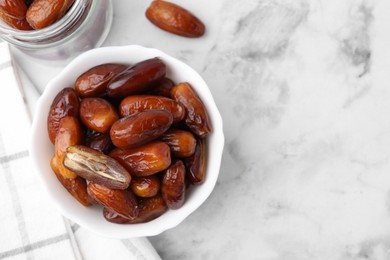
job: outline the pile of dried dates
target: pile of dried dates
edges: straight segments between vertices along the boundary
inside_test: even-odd
[[[185,82],[175,85],[172,80],[166,77],[166,65],[157,57],[129,66],[118,64],[103,64],[90,69],[78,77],[73,88],[65,88],[56,95],[50,107],[47,124],[49,137],[54,146],[54,154],[50,164],[58,179],[71,195],[84,205],[100,204],[104,207],[103,214],[108,221],[116,223],[141,223],[150,221],[160,216],[168,209],[178,209],[184,204],[187,186],[202,184],[205,180],[206,146],[206,138],[211,132],[210,120],[204,104],[191,86]]]
[[[7,24],[15,29],[24,30],[42,29],[52,24],[62,18],[73,4],[75,0],[0,0],[0,18]]]

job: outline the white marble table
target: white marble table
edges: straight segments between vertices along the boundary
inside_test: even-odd
[[[207,25],[207,35],[200,39],[187,39],[168,34],[152,26],[143,16],[149,1],[114,0],[114,23],[105,45],[139,44],[158,48],[186,62],[200,72],[210,87],[224,120],[226,145],[219,179],[214,191],[204,205],[177,227],[150,239],[164,259],[203,259],[320,260],[390,260],[390,25],[390,0],[249,0],[245,1],[219,0],[176,1],[196,13]],[[14,58],[31,78],[37,87],[42,90],[46,82],[58,72],[60,68],[46,67],[18,54]],[[36,93],[30,89],[26,89],[32,107]]]

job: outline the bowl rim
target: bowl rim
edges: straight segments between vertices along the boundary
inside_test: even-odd
[[[145,47],[138,45],[127,45],[125,46],[116,46],[102,47],[90,50],[78,56],[69,63],[61,72],[48,82],[44,91],[37,101],[32,124],[30,137],[29,150],[32,160],[35,172],[43,185],[45,192],[49,197],[51,202],[62,215],[90,231],[106,237],[123,239],[136,237],[157,235],[178,225],[205,202],[212,192],[216,184],[219,174],[225,140],[223,130],[223,120],[214,99],[208,86],[200,74],[188,65],[181,61],[157,49]],[[38,135],[42,135],[42,124],[45,123],[45,133],[47,132],[46,127],[47,114],[42,113],[49,109],[47,104],[51,104],[52,98],[48,100],[54,93],[58,93],[59,87],[55,87],[70,73],[79,65],[94,59],[93,57],[105,55],[108,53],[129,53],[137,51],[147,52],[159,57],[166,61],[176,64],[182,68],[187,70],[194,75],[199,84],[195,89],[200,85],[205,86],[200,94],[197,89],[197,95],[207,97],[207,102],[201,97],[209,112],[210,117],[213,117],[212,123],[213,127],[212,134],[219,145],[218,147],[213,147],[213,169],[216,170],[215,174],[208,175],[206,181],[202,185],[208,184],[207,194],[202,194],[195,200],[190,203],[186,203],[179,209],[181,214],[177,214],[172,218],[176,221],[165,221],[163,225],[150,225],[153,221],[141,224],[123,225],[111,223],[113,225],[124,227],[132,227],[132,229],[139,225],[139,228],[127,233],[123,232],[117,232],[117,228],[112,232],[102,231],[94,229],[94,224],[90,223],[83,217],[68,211],[63,204],[53,194],[53,189],[49,188],[48,182],[41,170],[41,166],[39,162],[45,156],[38,152],[39,138],[34,138]],[[111,58],[103,58],[104,61],[99,64],[106,63],[105,60]],[[146,227],[153,226],[153,229]]]

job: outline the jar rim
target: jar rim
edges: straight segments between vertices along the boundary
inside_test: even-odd
[[[90,5],[91,12],[95,7],[95,1],[75,0],[72,6],[62,18],[54,23],[46,27],[41,29],[31,30],[19,30],[11,27],[0,21],[0,37],[9,42],[20,47],[37,48],[42,48],[62,42],[71,35],[71,34],[67,35],[59,40],[49,43],[44,41],[52,37],[58,36],[62,33],[67,29],[69,24],[76,19],[80,18],[84,12],[86,8]],[[88,14],[81,23],[78,28],[75,29],[72,34],[78,31],[89,18],[90,15]],[[91,1],[91,4],[87,3]]]

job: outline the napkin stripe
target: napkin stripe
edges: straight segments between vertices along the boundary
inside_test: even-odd
[[[24,253],[25,253],[27,259],[34,259],[33,250],[57,243],[66,239],[70,239],[70,235],[66,233],[50,238],[36,242],[32,243],[31,244],[25,223],[23,210],[22,209],[19,196],[17,190],[16,184],[12,174],[13,174],[9,162],[24,158],[28,156],[28,151],[24,150],[10,155],[0,156],[0,164],[3,171],[4,175],[9,191],[14,212],[16,218],[17,224],[22,246],[6,251],[0,252],[0,259],[6,258]],[[6,150],[1,133],[0,134],[0,154],[6,154]],[[72,247],[74,255],[75,253]]]
[[[70,221],[64,217],[63,218],[64,222],[66,227],[66,229],[68,236],[72,249],[74,257],[75,260],[82,260],[80,249],[76,240],[75,234],[72,228]]]
[[[21,205],[19,196],[17,192],[17,188],[13,177],[9,162],[5,162],[1,164],[2,169],[3,167],[4,175],[9,191],[10,196],[12,201],[12,205],[15,217],[16,217],[18,229],[21,240],[23,246],[26,246],[30,244],[30,241],[25,222],[23,212]],[[0,154],[5,154],[6,150],[3,139],[3,137],[0,133]],[[29,260],[32,256],[29,252],[27,256]]]
[[[75,222],[72,226],[71,224],[71,229],[73,233],[74,233],[78,232],[76,231],[79,230],[80,227],[81,226],[76,223]]]
[[[15,160],[27,157],[29,155],[28,150],[25,150],[23,151],[9,155],[1,156],[0,159],[0,164],[6,163]]]
[[[23,213],[21,209],[19,197],[16,191],[16,186],[12,177],[12,173],[9,167],[9,162],[28,157],[29,154],[27,150],[16,153],[0,157],[0,164],[5,172],[5,176],[8,186],[10,190],[12,204],[14,208],[15,213],[22,242],[23,246],[17,248],[2,252],[0,252],[0,259],[2,259],[13,256],[23,253],[27,253],[27,259],[33,259],[34,257],[30,251],[63,241],[63,240],[70,239],[71,234],[67,233],[57,236],[43,240],[30,244],[26,227],[24,223],[24,217]],[[0,150],[2,153],[5,149],[0,134]],[[75,249],[75,246],[71,242],[72,246],[73,252],[77,260]]]
[[[126,239],[127,240],[122,240],[123,245],[127,248],[126,249],[134,255],[135,255],[137,260],[147,260],[140,250],[135,246],[134,245],[130,240]]]
[[[44,247],[50,245],[57,243],[64,240],[69,239],[69,235],[67,233],[39,241],[31,244],[13,249],[3,252],[0,253],[0,259],[2,259],[20,254]]]

